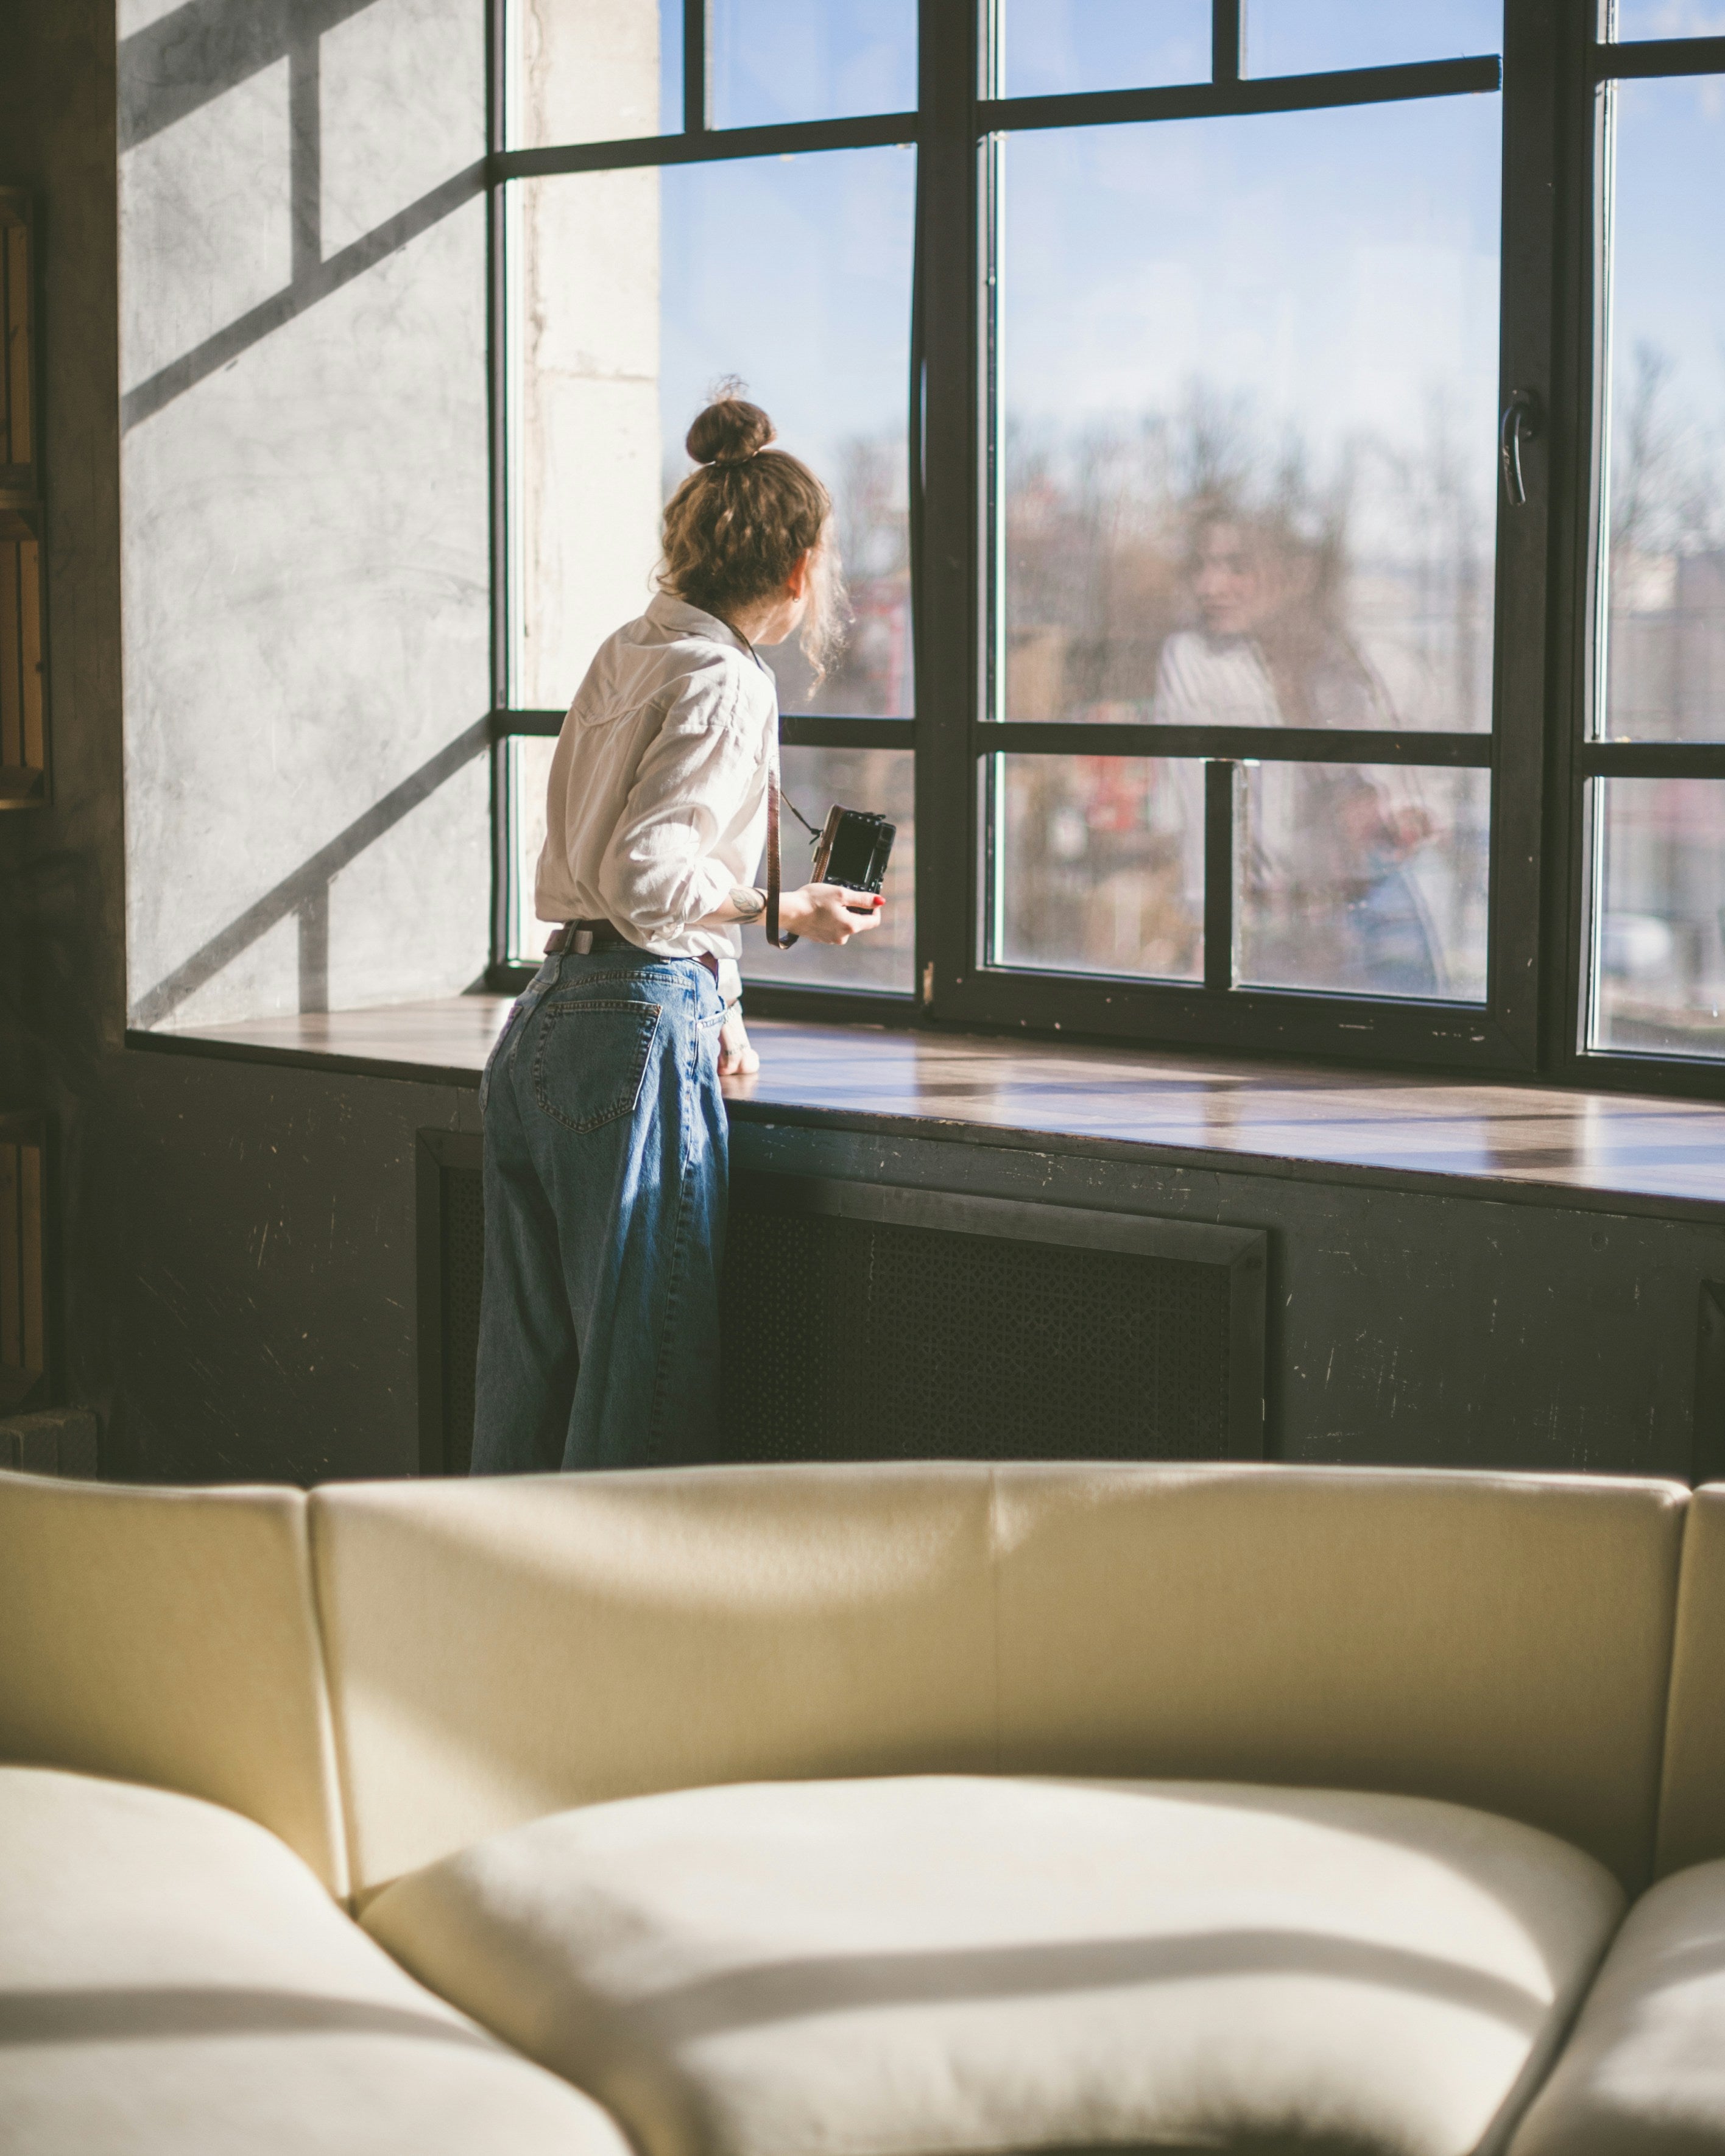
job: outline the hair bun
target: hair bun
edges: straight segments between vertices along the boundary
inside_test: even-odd
[[[685,449],[696,464],[726,465],[743,462],[776,439],[776,428],[765,411],[733,393],[742,384],[721,384],[720,392],[696,418],[685,436]]]

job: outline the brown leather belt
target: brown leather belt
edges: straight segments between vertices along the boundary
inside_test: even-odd
[[[568,952],[579,954],[630,945],[630,942],[608,920],[569,921],[553,928],[544,946],[547,957]],[[707,969],[716,982],[719,977],[719,962],[715,954],[700,953],[696,961]]]

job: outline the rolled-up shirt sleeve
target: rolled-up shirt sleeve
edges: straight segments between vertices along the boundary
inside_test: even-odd
[[[682,682],[655,737],[641,758],[624,812],[604,850],[598,876],[609,918],[646,942],[676,936],[723,904],[737,881],[733,871],[711,852],[718,834],[739,814],[758,782],[762,750],[758,728],[744,704],[735,674],[729,670],[721,675],[699,674]]]

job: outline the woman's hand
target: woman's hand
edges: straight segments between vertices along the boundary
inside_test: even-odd
[[[747,1075],[760,1070],[760,1058],[749,1042],[741,1008],[734,1004],[728,1009],[721,1030],[718,1070],[721,1076]]]
[[[781,896],[779,912],[780,929],[826,944],[843,947],[855,935],[880,926],[884,902],[879,896],[859,892],[831,884],[810,884]]]

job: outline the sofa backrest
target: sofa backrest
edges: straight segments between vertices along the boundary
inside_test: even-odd
[[[1657,1871],[1661,1876],[1691,1865],[1725,1856],[1725,1483],[1696,1491],[1688,1506],[1677,1609],[1659,1832]]]
[[[210,1799],[273,1830],[339,1896],[347,1890],[331,1730],[311,1589],[305,1496],[285,1489],[171,1490],[78,1483],[0,1474],[0,1758],[136,1781]]]
[[[994,1763],[989,1486],[986,1473],[964,1467],[744,1469],[325,1486],[311,1496],[312,1538],[357,1894],[502,1827],[580,1804],[670,1788],[747,1779],[988,1768]]]
[[[311,1497],[312,1538],[357,1889],[362,1893],[488,1832],[566,1806],[661,1789],[754,1778],[968,1770],[1220,1778],[1347,1786],[1447,1797],[1543,1825],[1599,1856],[1633,1887],[1651,1861],[1683,1498],[1677,1486],[1588,1479],[1328,1469],[927,1466],[768,1469],[326,1487]]]
[[[1545,1827],[1596,1856],[1633,1888],[1646,1879],[1651,1861],[1685,1490],[1673,1484],[1581,1477],[1318,1468],[1123,1469],[1021,1466],[996,1471],[1001,1761],[1007,1770],[1281,1781],[1435,1796]]]

